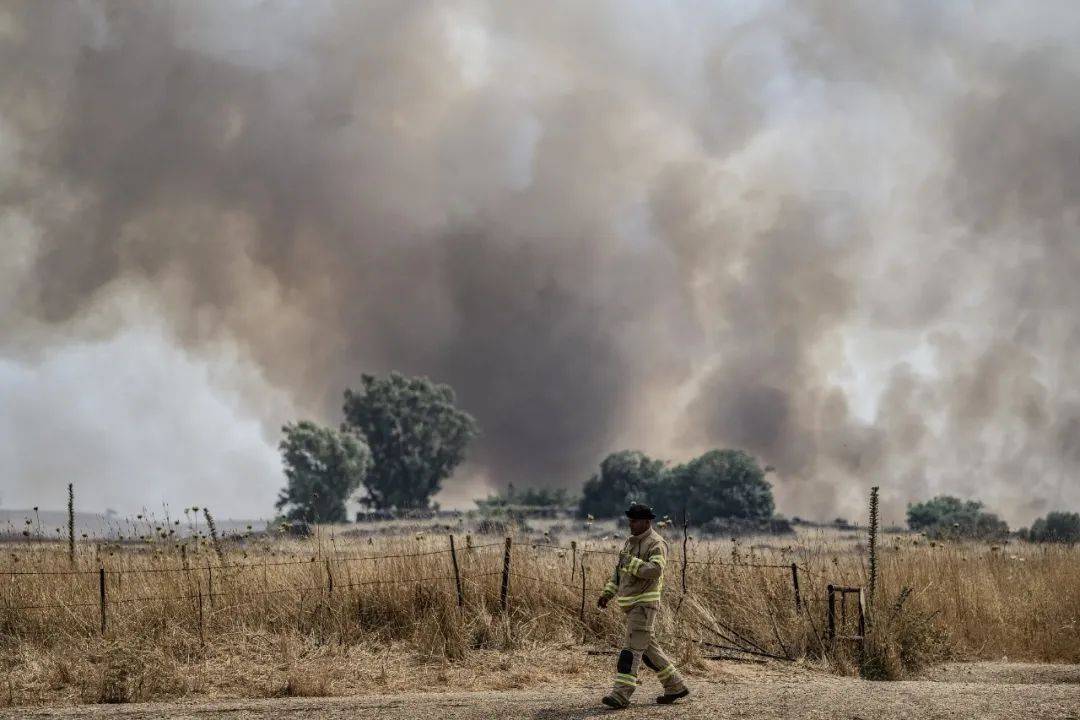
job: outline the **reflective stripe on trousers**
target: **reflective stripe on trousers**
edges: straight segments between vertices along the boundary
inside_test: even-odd
[[[653,630],[658,609],[636,605],[628,611],[626,618],[627,622],[623,653],[632,653],[628,667],[619,667],[616,676],[612,693],[621,703],[628,704],[631,696],[636,688],[636,682],[642,660],[657,673],[657,677],[663,685],[665,693],[675,693],[685,689],[685,685],[674,665],[655,641]],[[620,653],[620,665],[622,662],[622,653]]]

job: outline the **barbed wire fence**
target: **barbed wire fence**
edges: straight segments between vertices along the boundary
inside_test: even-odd
[[[586,615],[590,593],[597,595],[604,588],[587,582],[592,557],[617,557],[620,552],[573,543],[568,546],[547,542],[524,542],[515,547],[512,538],[473,546],[470,535],[462,552],[474,559],[477,553],[503,547],[502,569],[462,572],[458,551],[451,533],[447,548],[416,552],[369,555],[343,555],[244,563],[187,564],[173,567],[109,568],[100,557],[98,569],[44,570],[11,570],[1,573],[12,581],[0,607],[8,615],[39,611],[70,611],[98,607],[100,635],[107,634],[112,609],[128,605],[179,602],[197,602],[201,634],[205,603],[212,612],[217,603],[232,602],[238,605],[263,597],[294,594],[301,600],[309,593],[332,594],[363,587],[445,583],[457,596],[458,608],[466,606],[463,582],[478,588],[486,578],[500,577],[498,609],[505,614],[509,609],[513,580],[537,583],[566,590],[567,609],[577,615],[582,627],[583,644],[588,634]],[[777,636],[783,652],[774,652],[711,613],[710,623],[689,615],[685,618],[697,637],[675,636],[708,647],[779,660],[794,659]],[[688,558],[685,553],[677,560],[683,570],[679,607],[689,591],[686,585],[686,567],[790,572],[792,603],[797,614],[814,624],[800,585],[800,575],[821,578],[825,576],[798,563],[779,563]],[[97,578],[97,599],[71,602],[17,602],[16,579],[42,576]],[[443,574],[358,580],[345,579],[350,564],[431,557],[447,556],[448,571]],[[277,588],[223,589],[225,578],[235,580],[238,573],[261,569],[270,567],[307,566],[318,568],[323,580],[317,584],[293,584]],[[125,577],[179,573],[195,589],[183,593],[123,595],[119,590]],[[514,563],[515,552],[523,548],[559,554],[557,560],[569,557],[569,563],[560,570],[553,563],[549,572],[540,576],[518,570]],[[214,572],[219,584],[215,591]]]

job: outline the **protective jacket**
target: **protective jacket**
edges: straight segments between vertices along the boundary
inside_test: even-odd
[[[649,530],[627,539],[620,554],[618,562],[611,578],[604,587],[602,594],[609,597],[614,596],[619,607],[626,611],[638,606],[658,608],[663,586],[663,571],[666,565],[667,550],[665,540],[651,528]]]

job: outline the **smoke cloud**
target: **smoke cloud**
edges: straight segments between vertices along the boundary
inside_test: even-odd
[[[1014,524],[1080,500],[1080,301],[1080,9],[1070,2],[980,4],[783,2],[735,4],[420,2],[238,1],[228,3],[14,2],[0,9],[0,468],[6,506],[61,505],[66,482],[77,481],[90,508],[204,504],[234,515],[267,514],[281,479],[275,448],[281,423],[299,417],[338,422],[342,391],[365,373],[397,369],[450,383],[484,434],[445,492],[451,503],[506,484],[578,487],[607,452],[630,446],[676,462],[716,445],[743,447],[770,465],[781,512],[819,518],[859,514],[870,485],[882,485],[885,522],[901,522],[905,503],[940,491],[981,498]]]

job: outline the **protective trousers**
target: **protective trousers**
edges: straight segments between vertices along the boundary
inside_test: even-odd
[[[615,681],[612,695],[624,704],[628,704],[638,682],[638,673],[641,662],[654,671],[663,685],[665,695],[681,692],[685,687],[682,677],[655,641],[653,633],[657,608],[635,606],[628,611],[624,644],[619,656]]]

